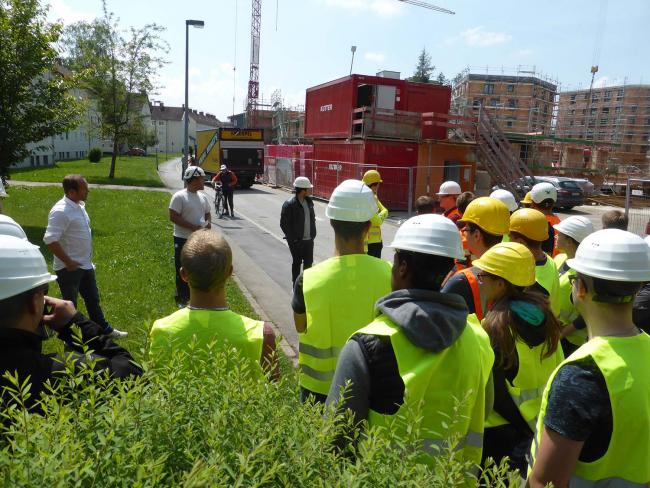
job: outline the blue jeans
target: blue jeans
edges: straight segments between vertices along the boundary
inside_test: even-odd
[[[90,319],[104,329],[104,333],[111,333],[113,329],[104,316],[100,303],[99,292],[97,286],[95,273],[94,269],[80,269],[70,272],[66,268],[56,271],[57,279],[61,292],[62,298],[66,300],[70,300],[77,308],[77,298],[79,293],[83,299]]]

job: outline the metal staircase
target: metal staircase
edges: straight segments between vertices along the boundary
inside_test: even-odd
[[[484,107],[479,107],[475,139],[481,155],[481,161],[485,170],[489,173],[496,185],[508,190],[520,198],[524,196],[525,191],[523,186],[526,175],[532,178],[533,174],[526,164],[517,157],[511,145],[499,127],[494,119]]]

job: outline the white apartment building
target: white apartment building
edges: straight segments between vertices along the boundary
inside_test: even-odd
[[[157,133],[158,143],[156,147],[150,149],[162,153],[180,153],[184,145],[184,105],[180,107],[165,106],[163,102],[157,102],[150,107],[151,113],[151,122],[152,126]],[[190,109],[189,113],[188,136],[190,146],[196,146],[196,131],[220,127],[221,123],[214,115]]]

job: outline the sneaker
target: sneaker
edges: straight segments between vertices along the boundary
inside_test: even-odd
[[[112,338],[123,338],[128,336],[128,332],[121,331],[117,329],[113,329],[108,335]]]

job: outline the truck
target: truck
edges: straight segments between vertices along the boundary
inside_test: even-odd
[[[206,172],[206,178],[211,178],[220,171],[220,167],[223,163],[236,174],[239,186],[243,188],[250,188],[258,177],[264,173],[264,135],[262,129],[218,128],[197,131],[197,164]]]

